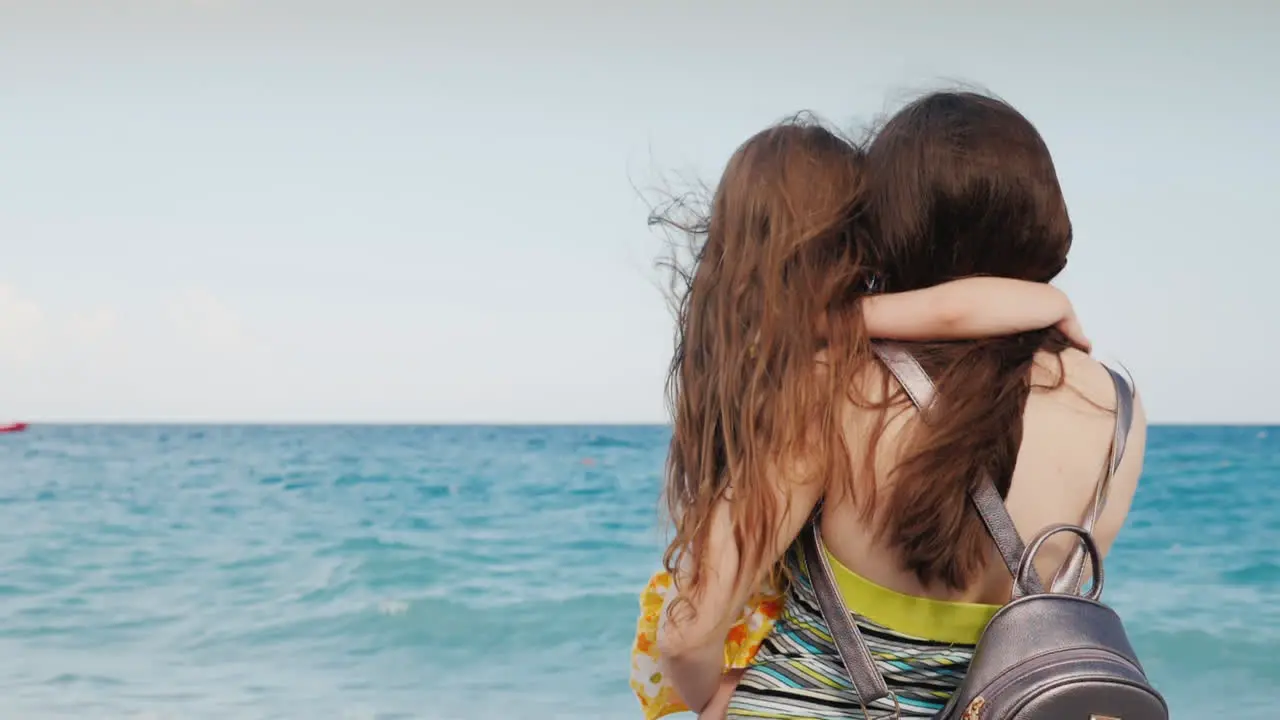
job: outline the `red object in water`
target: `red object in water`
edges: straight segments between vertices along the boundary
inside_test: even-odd
[[[0,425],[0,433],[12,433],[24,431],[28,428],[28,423],[12,423],[10,424]]]

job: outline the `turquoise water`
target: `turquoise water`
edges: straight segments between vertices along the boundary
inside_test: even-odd
[[[0,718],[601,718],[638,717],[626,683],[636,592],[655,566],[660,545],[656,499],[667,431],[658,427],[36,427],[22,435],[0,436]],[[1151,431],[1145,476],[1128,526],[1109,561],[1107,597],[1123,614],[1153,679],[1171,700],[1175,717],[1273,718],[1280,693],[1280,429],[1162,426]]]

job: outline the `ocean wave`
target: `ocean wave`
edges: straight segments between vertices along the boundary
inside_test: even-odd
[[[333,717],[530,718],[631,717],[638,710],[627,686],[628,656],[638,611],[637,593],[659,561],[662,545],[658,494],[669,429],[620,427],[534,428],[66,428],[46,428],[0,445],[7,483],[0,507],[0,559],[6,571],[0,591],[0,680],[6,684],[0,715],[19,717],[177,717],[188,718]],[[1269,718],[1280,686],[1280,562],[1271,557],[1280,543],[1280,485],[1259,481],[1275,468],[1274,445],[1233,429],[1152,428],[1146,473],[1128,523],[1109,558],[1105,599],[1120,612],[1151,678],[1168,694],[1176,717],[1212,716],[1221,697],[1231,697],[1233,718]]]
[[[511,652],[514,647],[548,652],[585,643],[626,647],[630,642],[638,609],[636,592],[581,596],[556,600],[534,600],[495,604],[473,604],[446,597],[386,598],[368,601],[357,607],[342,603],[347,609],[310,612],[304,617],[292,616],[239,629],[228,628],[213,634],[188,650],[202,650],[213,646],[256,647],[333,642],[345,652],[378,653],[408,649],[421,651],[424,656],[453,653],[469,658],[492,651]]]

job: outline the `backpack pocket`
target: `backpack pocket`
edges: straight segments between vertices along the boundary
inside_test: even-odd
[[[1168,720],[1168,709],[1162,697],[1149,686],[1142,670],[1131,661],[1117,653],[1095,648],[1075,648],[1048,652],[1007,669],[975,693],[966,693],[970,698],[962,708],[956,707],[941,717],[960,720]]]

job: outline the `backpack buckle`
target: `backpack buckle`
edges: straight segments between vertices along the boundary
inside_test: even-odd
[[[893,714],[890,716],[885,716],[890,720],[901,720],[901,705],[895,692],[889,692],[887,697],[893,700],[894,705]],[[858,696],[858,701],[864,718],[872,719],[872,715],[866,704],[860,696]],[[1100,717],[1096,718],[1092,718],[1089,720],[1122,720],[1118,718],[1105,718]]]

